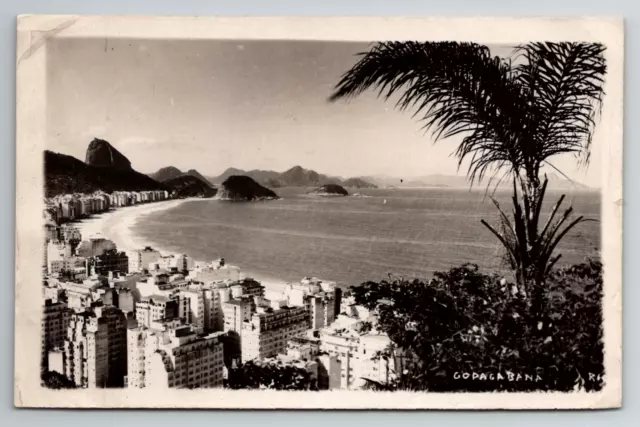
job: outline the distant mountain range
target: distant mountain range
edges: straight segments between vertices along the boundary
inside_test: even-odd
[[[229,168],[220,175],[215,177],[208,177],[209,181],[215,184],[224,182],[228,177],[236,175],[242,175],[250,177],[260,184],[270,188],[287,187],[316,187],[328,184],[336,184],[351,188],[376,188],[376,185],[361,178],[352,178],[344,180],[342,178],[325,175],[312,170],[306,169],[299,166],[295,166],[282,173],[279,172],[266,170],[243,170],[235,168]]]
[[[461,176],[437,174],[414,177],[401,177],[385,175],[375,175],[360,177],[366,181],[371,182],[382,188],[417,188],[438,187],[461,188],[470,188],[470,182],[466,177]],[[591,188],[583,184],[563,178],[554,173],[547,174],[549,181],[548,187],[551,189],[562,190],[583,190]],[[509,180],[504,180],[498,184],[498,188],[510,188],[512,184]],[[479,183],[474,183],[474,188],[485,188],[488,182],[484,181]],[[496,182],[491,182],[491,188],[495,187]]]
[[[174,179],[183,176],[192,176],[197,178],[206,183],[212,187],[212,183],[195,169],[191,169],[186,172],[183,172],[179,169],[173,166],[168,166],[160,169],[154,173],[148,174],[148,176],[157,181],[162,182]]]

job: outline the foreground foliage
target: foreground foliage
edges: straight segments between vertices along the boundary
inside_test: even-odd
[[[225,382],[225,387],[233,389],[264,389],[287,390],[308,390],[314,388],[310,377],[310,373],[305,369],[289,365],[279,364],[258,364],[252,361],[248,361],[229,370],[228,378]]]
[[[370,387],[379,390],[401,389],[439,391],[570,391],[576,389],[593,391],[602,389],[604,376],[602,330],[602,264],[590,260],[586,263],[550,272],[544,291],[535,300],[516,286],[497,276],[481,274],[477,266],[468,264],[444,273],[436,273],[431,281],[399,281],[367,282],[351,288],[356,302],[378,312],[378,327],[389,335],[394,345],[382,356],[396,358],[396,379],[387,385],[368,381]]]

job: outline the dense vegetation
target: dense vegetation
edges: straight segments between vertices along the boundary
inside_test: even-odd
[[[570,391],[580,387],[589,391],[600,390],[603,384],[602,300],[602,265],[596,261],[590,260],[583,264],[553,271],[546,282],[545,290],[533,296],[526,294],[526,290],[495,275],[487,275],[480,272],[477,266],[469,264],[436,274],[430,282],[397,280],[388,282],[367,282],[351,288],[356,302],[378,312],[378,327],[389,335],[394,345],[380,357],[395,357],[399,367],[395,380],[388,384],[369,382],[376,389],[403,389],[437,391],[526,391],[541,390]]]
[[[251,360],[229,370],[228,378],[225,383],[225,387],[233,389],[264,389],[287,390],[308,390],[316,387],[311,381],[310,374],[307,370],[290,365],[274,364],[257,364]]]

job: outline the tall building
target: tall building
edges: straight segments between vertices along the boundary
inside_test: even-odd
[[[64,343],[64,365],[65,375],[79,387],[91,388],[122,387],[127,370],[127,319],[120,310],[112,306],[97,306],[82,312],[72,314],[67,331],[67,336]]]
[[[292,338],[305,335],[309,325],[309,313],[304,307],[283,307],[275,308],[265,307],[258,307],[256,313],[252,315],[251,320],[242,324],[241,339],[241,350],[243,362],[255,359],[260,359],[275,356],[286,351],[287,341]]]
[[[306,308],[309,313],[309,329],[320,329],[330,325],[335,320],[337,313],[335,308],[340,306],[339,300],[341,293],[336,291],[336,283],[309,277],[302,279],[300,283],[290,284],[286,287],[283,295],[285,300],[289,306],[302,306]]]
[[[161,256],[160,252],[148,246],[145,248],[133,251],[128,254],[129,260],[129,272],[139,272],[143,270],[148,269],[151,263],[157,263]]]
[[[86,240],[82,241],[77,248],[77,256],[88,258],[97,256],[102,254],[106,251],[114,251],[117,249],[115,243],[99,235],[95,235]]]
[[[197,333],[191,325],[181,325],[178,319],[152,322],[150,328],[140,327],[127,330],[128,364],[127,387],[138,388],[150,387],[155,390],[166,388],[210,388],[223,386],[223,345],[220,339],[223,333],[219,332],[206,335]]]
[[[106,276],[110,273],[117,273],[124,274],[128,273],[129,265],[128,257],[125,252],[119,252],[115,249],[106,250],[101,254],[87,259],[87,272],[90,274],[102,275]]]
[[[392,379],[394,370],[394,358],[386,358],[381,354],[389,348],[391,341],[386,334],[371,333],[361,334],[355,328],[335,326],[337,327],[323,329],[320,334],[321,338],[320,350],[338,358],[341,363],[341,389],[360,389],[365,383],[364,377],[384,384]]]
[[[43,314],[41,322],[41,336],[42,354],[43,360],[47,360],[47,355],[49,351],[63,347],[66,333],[70,321],[72,310],[69,309],[65,303],[59,302],[54,302],[50,299],[46,299],[43,308]]]
[[[140,301],[135,304],[135,317],[139,326],[151,327],[150,326],[152,322],[164,319],[175,319],[178,315],[178,302],[161,295],[155,295],[150,297],[145,297]]]

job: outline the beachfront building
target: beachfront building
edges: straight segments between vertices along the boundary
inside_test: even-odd
[[[148,269],[150,264],[157,264],[159,259],[161,258],[161,254],[159,251],[155,250],[149,246],[146,246],[145,248],[132,251],[128,253],[129,261],[129,272],[140,272],[144,270]]]
[[[129,259],[125,252],[119,252],[115,249],[109,249],[98,255],[90,257],[86,261],[86,269],[90,275],[108,276],[110,274],[127,274],[129,271]]]
[[[299,282],[301,283],[288,284],[284,291],[283,296],[288,306],[300,306],[305,307],[309,314],[309,328],[317,330],[328,326],[334,321],[337,314],[335,309],[340,306],[339,296],[336,292],[336,283],[315,278],[306,277]]]
[[[98,234],[90,237],[89,239],[81,242],[76,251],[78,256],[88,258],[97,256],[102,254],[107,251],[113,251],[117,250],[115,243]]]
[[[361,389],[365,383],[364,377],[381,383],[387,383],[393,378],[394,366],[393,358],[384,357],[382,353],[387,352],[392,342],[386,334],[376,332],[360,333],[359,328],[362,322],[351,319],[339,319],[347,322],[338,321],[331,326],[320,331],[320,350],[339,359],[341,364],[341,389]]]
[[[211,388],[223,386],[223,345],[221,340],[223,333],[219,332],[211,334],[197,334],[192,325],[181,325],[178,319],[166,319],[152,322],[149,327],[140,327],[127,330],[128,371],[126,381],[127,387],[160,389],[173,388]]]
[[[81,312],[72,314],[64,343],[64,368],[65,376],[74,382],[75,386],[88,388],[123,387],[127,368],[126,343],[127,319],[120,310],[112,306],[96,306]]]
[[[188,277],[190,279],[197,280],[206,283],[226,281],[236,282],[242,280],[240,268],[236,266],[229,265],[222,257],[221,259],[202,265],[195,265]]]
[[[48,352],[53,350],[62,348],[68,326],[70,321],[72,310],[69,309],[65,303],[50,300],[49,298],[44,301],[43,314],[41,320],[41,343],[43,360],[46,360]]]
[[[256,311],[248,322],[243,322],[241,334],[241,350],[243,362],[251,360],[272,357],[285,352],[288,340],[292,338],[305,335],[308,329],[309,315],[305,307],[291,307],[283,306],[281,302],[274,302],[272,307],[257,307]]]
[[[191,271],[194,267],[194,263],[193,259],[186,254],[171,254],[173,255],[160,256],[156,262],[151,262],[149,266],[149,270],[162,270],[179,272],[184,273]]]

